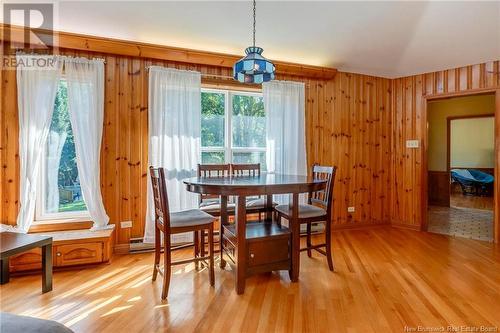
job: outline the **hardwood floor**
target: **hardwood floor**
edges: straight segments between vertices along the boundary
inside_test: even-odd
[[[455,207],[469,208],[494,211],[494,200],[493,196],[477,196],[463,195],[461,189],[455,185],[452,185],[452,190],[450,198],[450,206]]]
[[[290,283],[286,272],[255,276],[247,280],[245,295],[238,296],[234,291],[234,280],[231,272],[216,269],[216,288],[210,287],[207,269],[195,271],[193,264],[174,268],[169,297],[166,302],[160,302],[161,282],[151,283],[153,253],[116,256],[111,264],[83,270],[58,272],[54,273],[54,292],[42,295],[40,291],[40,276],[12,277],[10,284],[0,286],[1,310],[21,314],[56,320],[67,325],[76,332],[227,332],[404,332],[404,327],[438,327],[452,325],[500,327],[500,248],[489,243],[384,227],[361,230],[338,231],[333,234],[333,249],[336,272],[330,272],[324,256],[316,254],[311,260],[304,252],[301,256],[301,273],[299,283]],[[174,255],[179,256],[189,254],[184,250]]]

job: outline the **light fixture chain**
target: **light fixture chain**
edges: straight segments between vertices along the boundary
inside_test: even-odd
[[[256,0],[253,0],[253,45],[255,48],[256,42],[256,37],[255,39],[256,31]]]

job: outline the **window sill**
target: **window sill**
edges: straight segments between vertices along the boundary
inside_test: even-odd
[[[42,232],[59,231],[73,230],[90,229],[94,223],[88,219],[90,218],[70,218],[68,219],[62,219],[44,220],[34,221],[29,230],[30,233]]]

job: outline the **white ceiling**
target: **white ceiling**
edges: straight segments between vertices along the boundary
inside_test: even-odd
[[[500,59],[500,2],[393,2],[273,1],[257,0],[257,45],[263,47],[268,58],[307,64],[333,67],[341,70],[382,76],[391,78]],[[158,1],[154,2],[132,1],[59,1],[57,30],[167,45],[234,54],[243,54],[244,48],[251,43],[251,1]]]

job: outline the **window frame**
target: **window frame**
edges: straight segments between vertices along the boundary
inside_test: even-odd
[[[233,153],[254,153],[267,152],[267,147],[233,147],[232,132],[233,102],[233,96],[235,95],[257,97],[263,97],[262,92],[252,92],[246,91],[225,89],[207,88],[202,88],[200,93],[211,93],[224,94],[224,147],[204,147],[200,145],[201,154],[205,152],[224,152],[224,163],[228,164],[233,162]],[[266,132],[267,134],[267,127]]]
[[[36,193],[35,212],[33,224],[39,223],[43,223],[48,221],[65,223],[70,222],[79,222],[90,221],[91,219],[88,209],[80,211],[71,211],[50,213],[45,211],[45,200],[44,196],[46,192],[46,178],[47,146],[47,141],[43,146],[42,158],[41,158],[38,172],[41,174],[38,178]],[[60,79],[60,81],[66,81],[64,74]]]

